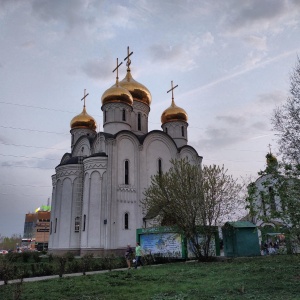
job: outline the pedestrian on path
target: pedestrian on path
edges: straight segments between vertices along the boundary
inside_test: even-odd
[[[131,269],[131,260],[133,257],[133,251],[131,247],[129,246],[131,245],[127,245],[126,251],[125,254],[125,258],[127,263],[128,269]]]
[[[136,255],[135,268],[136,270],[139,264],[142,266],[143,266],[142,260],[141,262],[142,250],[140,245],[137,241],[135,251]]]

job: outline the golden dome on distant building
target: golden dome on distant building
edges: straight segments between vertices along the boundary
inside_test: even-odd
[[[130,92],[132,96],[134,101],[137,101],[145,104],[149,106],[150,106],[152,101],[152,97],[150,92],[145,86],[133,79],[132,75],[131,74],[129,66],[127,69],[127,73],[124,79],[118,83],[120,86],[126,89]]]
[[[85,106],[84,105],[83,110],[80,114],[76,116],[71,120],[70,125],[71,129],[79,128],[83,128],[87,129],[96,130],[97,126],[97,124],[94,118],[88,114],[87,114]]]
[[[276,157],[275,157],[271,152],[267,154],[266,157],[266,161],[268,166],[273,165],[277,165],[278,162]]]
[[[167,92],[172,91],[172,101],[171,106],[164,111],[161,116],[161,120],[162,124],[169,122],[180,121],[188,122],[188,116],[185,110],[175,105],[173,91],[178,85],[176,85],[173,89],[173,81],[170,83],[172,84],[172,88]]]
[[[114,70],[113,73],[116,69],[117,70],[116,81],[116,83],[111,87],[104,92],[101,99],[102,103],[102,105],[104,105],[108,103],[123,103],[127,104],[131,106],[133,105],[133,98],[130,92],[119,84],[118,70],[119,66],[123,63],[118,64],[118,58],[117,60],[117,66]]]
[[[106,90],[102,96],[101,101],[102,101],[102,105],[109,103],[123,103],[127,104],[131,106],[133,105],[133,100],[132,96],[128,90],[122,87],[117,83],[110,88]]]

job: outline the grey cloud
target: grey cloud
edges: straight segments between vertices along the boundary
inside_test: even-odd
[[[227,115],[229,116],[216,116],[216,119],[220,121],[224,121],[226,123],[230,125],[240,125],[245,123],[245,118],[244,118],[240,116],[231,116]]]
[[[249,36],[244,39],[245,41],[246,42],[251,45],[257,50],[263,51],[267,50],[267,45],[266,38],[265,36],[261,37],[256,36],[252,35],[250,36]]]
[[[242,135],[238,132],[235,130],[228,129],[224,128],[214,128],[212,127],[207,129],[205,133],[206,137],[204,138],[200,138],[197,143],[197,145],[199,149],[203,149],[207,151],[220,148],[240,142],[242,140],[246,140],[248,136],[248,135],[244,134]]]
[[[104,79],[104,80],[113,78],[112,71],[115,66],[113,66],[111,62],[114,61],[110,58],[105,58],[101,59],[96,59],[87,61],[81,68],[84,73],[89,77],[95,79]]]
[[[286,94],[281,91],[274,91],[274,92],[266,94],[260,94],[257,100],[258,104],[256,105],[268,105],[270,106],[270,110],[274,108],[285,100],[286,100],[287,96]]]
[[[172,47],[171,47],[164,45],[154,44],[156,45],[151,46],[150,49],[150,54],[154,60],[160,61],[163,62],[167,61],[170,62],[175,60],[179,58],[183,55],[183,50],[181,46],[180,45]]]
[[[282,26],[281,22],[283,18],[287,18],[290,21],[293,16],[298,11],[295,9],[296,1],[289,0],[285,1],[279,0],[266,0],[238,1],[238,6],[236,1],[232,0],[230,6],[226,9],[230,11],[230,15],[225,19],[225,23],[227,27],[232,33],[255,28],[255,29],[260,30],[264,29],[265,27],[272,28],[274,24]]]
[[[262,130],[268,130],[269,128],[268,124],[270,123],[262,122],[255,122],[251,124],[251,127],[255,129]]]
[[[29,49],[35,46],[35,42],[33,41],[28,41],[23,43],[22,42],[21,47],[25,49]]]

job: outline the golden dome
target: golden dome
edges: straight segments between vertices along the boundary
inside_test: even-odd
[[[128,67],[126,76],[123,80],[119,82],[120,86],[126,89],[130,92],[132,96],[134,101],[138,101],[150,106],[152,101],[152,97],[150,92],[145,86],[133,79],[132,74],[131,76],[130,68]]]
[[[71,129],[78,128],[84,128],[94,130],[96,130],[97,124],[94,118],[87,114],[85,106],[84,105],[83,110],[80,114],[76,116],[71,120],[70,125]]]
[[[171,106],[164,111],[161,116],[161,120],[162,124],[169,122],[180,121],[188,122],[188,116],[185,110],[175,105],[174,99],[172,99],[172,101]]]
[[[266,161],[268,166],[277,165],[278,162],[276,157],[271,153],[268,153],[266,156]]]
[[[103,105],[107,103],[125,103],[131,106],[132,106],[133,102],[133,100],[132,96],[128,90],[122,87],[116,83],[116,84],[112,86],[112,87],[106,90],[102,96],[101,100]]]

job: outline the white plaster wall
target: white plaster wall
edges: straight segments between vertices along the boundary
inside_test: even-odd
[[[136,210],[137,202],[137,194],[136,192],[139,173],[138,160],[138,142],[136,137],[124,134],[117,137],[116,145],[117,157],[115,161],[117,164],[115,169],[117,172],[117,185],[116,198],[111,200],[115,202],[115,212],[113,212],[114,216],[112,225],[115,231],[115,248],[123,247],[129,243],[134,243],[136,234],[135,229],[136,219],[142,216],[137,216],[137,208]],[[125,160],[129,160],[129,184],[125,186]],[[124,216],[126,212],[129,213],[129,230],[124,230]]]
[[[65,248],[69,247],[70,243],[70,231],[75,228],[71,228],[72,226],[71,212],[72,210],[72,184],[71,179],[67,178],[63,180],[62,187],[61,208],[61,212],[60,217],[58,220],[59,242],[59,248]]]
[[[88,247],[93,247],[98,248],[101,244],[101,227],[104,221],[100,219],[101,205],[101,177],[98,171],[93,171],[90,176],[89,180],[90,184],[89,206],[88,221],[89,219],[88,226]]]
[[[56,186],[56,187],[55,208],[55,213],[53,225],[54,239],[53,237],[55,247],[60,247],[59,242],[59,222],[61,218],[61,211],[62,193],[62,181],[60,180],[58,180]],[[55,224],[56,226],[56,233],[55,230]],[[55,221],[57,218],[57,222]]]

